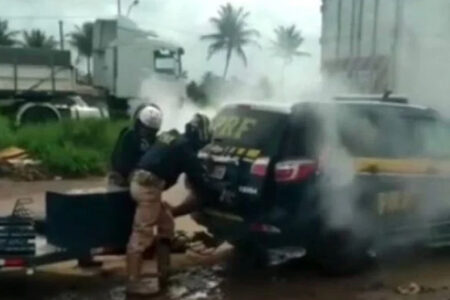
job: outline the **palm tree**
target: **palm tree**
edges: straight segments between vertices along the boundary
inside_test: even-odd
[[[16,31],[10,31],[8,27],[8,21],[6,20],[1,20],[0,18],[0,46],[12,46],[16,44],[17,42],[14,37],[19,33]]]
[[[24,39],[23,43],[22,43],[24,47],[33,48],[53,49],[56,48],[57,43],[52,36],[47,36],[45,32],[41,30],[38,29],[34,29],[30,31],[24,31],[23,34],[23,39]]]
[[[283,61],[283,65],[281,75],[281,86],[283,89],[284,83],[284,78],[285,70],[288,65],[293,62],[294,58],[299,57],[306,56],[310,56],[310,54],[306,52],[300,51],[297,49],[303,44],[304,40],[300,31],[296,28],[295,24],[288,27],[280,26],[275,29],[276,39],[272,43],[274,55],[281,58]]]
[[[81,27],[76,25],[76,30],[70,34],[71,39],[70,44],[77,49],[79,57],[82,56],[86,59],[88,76],[88,80],[91,81],[91,60],[93,53],[93,29],[94,25],[90,22],[85,22]]]
[[[223,78],[226,78],[233,51],[241,58],[245,66],[247,65],[247,58],[243,48],[246,46],[251,44],[259,46],[257,42],[253,39],[259,37],[259,32],[248,27],[247,19],[249,16],[249,12],[245,12],[242,7],[236,8],[229,3],[228,4],[221,6],[218,12],[218,17],[211,18],[210,21],[216,29],[215,33],[201,36],[201,40],[211,41],[208,50],[208,60],[215,54],[223,50],[226,50],[226,59]]]

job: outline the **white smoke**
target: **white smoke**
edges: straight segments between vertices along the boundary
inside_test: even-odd
[[[322,109],[316,112],[322,124],[321,151],[319,156],[321,175],[319,184],[321,212],[328,229],[349,231],[357,236],[364,237],[376,236],[381,227],[390,224],[397,228],[413,228],[413,231],[398,231],[399,241],[403,246],[410,245],[414,242],[431,237],[430,223],[445,222],[450,215],[450,174],[448,161],[450,150],[443,150],[449,142],[442,138],[450,134],[440,136],[431,131],[420,131],[427,129],[421,122],[414,127],[404,118],[400,118],[396,115],[383,114],[381,124],[360,115],[350,113],[339,116],[335,105],[325,106],[321,104]],[[389,160],[393,165],[397,163],[407,169],[428,168],[426,173],[413,175],[414,171],[407,171],[403,174],[378,174],[375,162],[373,174],[361,174],[356,168],[356,160],[363,157]],[[412,197],[412,204],[400,204],[399,210],[385,213],[379,213],[380,205],[390,205],[380,202],[380,193],[386,193],[392,196]],[[305,94],[305,100],[328,100],[348,89],[345,85],[334,82],[316,93]],[[387,236],[383,236],[377,242],[379,246],[386,246]],[[423,137],[422,144],[413,143],[418,136]],[[409,222],[402,222],[406,216],[409,216]],[[336,86],[339,92],[328,87]],[[436,158],[435,153],[442,156]],[[349,145],[352,150],[357,152],[350,152]],[[391,221],[397,218],[397,223]],[[409,159],[411,165],[407,165]],[[402,205],[406,205],[402,210]]]
[[[158,105],[161,109],[163,113],[163,119],[162,130],[176,129],[182,132],[184,131],[184,125],[197,113],[203,113],[210,117],[214,115],[215,110],[212,108],[202,108],[195,105],[185,96],[185,85],[181,82],[166,82],[153,78],[149,78],[144,81],[141,87],[140,98],[130,102],[130,110],[134,111],[139,105],[147,103],[153,103]]]

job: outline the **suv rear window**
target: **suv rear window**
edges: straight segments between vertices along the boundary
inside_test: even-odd
[[[234,107],[227,107],[220,111],[213,121],[212,125],[213,131],[214,143],[220,145],[259,150],[265,155],[275,155],[278,150],[281,139],[288,119],[288,115],[282,113],[255,109],[247,106],[238,106]]]

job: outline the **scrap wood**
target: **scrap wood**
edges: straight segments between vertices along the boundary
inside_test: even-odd
[[[410,283],[398,286],[396,289],[397,292],[402,295],[415,295],[421,292],[422,289],[420,285],[414,282],[410,282]]]
[[[15,147],[10,147],[0,151],[0,161],[20,160],[23,160],[29,158],[28,155],[28,153],[23,149]]]
[[[43,169],[41,162],[30,158],[26,150],[16,147],[10,147],[0,151],[0,175],[4,175],[9,176],[15,179],[21,180],[25,180],[29,181],[36,180],[48,179],[49,177]]]

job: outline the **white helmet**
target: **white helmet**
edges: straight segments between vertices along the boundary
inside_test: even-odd
[[[155,106],[151,105],[148,105],[141,109],[138,113],[138,119],[140,123],[146,127],[159,130],[162,124],[162,118],[163,118],[161,110]]]

